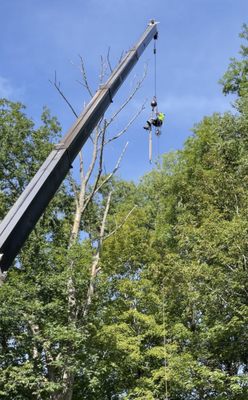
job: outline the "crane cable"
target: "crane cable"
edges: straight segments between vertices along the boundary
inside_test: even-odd
[[[158,36],[154,37],[154,45],[153,49],[154,59],[154,97],[156,100],[157,102],[157,52],[156,43],[157,37]],[[160,158],[160,135],[156,135],[157,137],[157,155],[158,161]],[[156,112],[158,112],[158,108],[156,105]]]
[[[154,45],[153,49],[154,59],[154,94],[153,99],[151,103],[151,106],[153,101],[156,103],[156,105],[152,107],[151,119],[153,119],[158,111],[157,107],[157,101],[156,97],[157,91],[157,74],[156,70],[157,68],[156,63],[157,65],[156,58],[156,53],[157,53],[156,49],[156,45],[157,35],[155,35],[154,38]],[[151,165],[152,163],[152,127],[150,127],[149,132],[149,161]]]
[[[154,96],[156,100],[157,92],[157,59],[156,54],[157,56],[156,42],[157,38],[154,38],[154,46],[153,50],[154,58]]]

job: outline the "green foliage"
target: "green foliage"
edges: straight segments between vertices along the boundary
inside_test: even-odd
[[[15,103],[2,99],[0,102],[0,129],[1,135],[0,158],[0,181],[1,201],[0,212],[2,217],[12,203],[16,200],[38,168],[41,163],[49,153],[52,145],[51,142],[56,140],[57,136],[60,131],[60,127],[55,118],[51,117],[49,112],[45,107],[41,116],[42,125],[36,129],[33,122],[27,118],[23,111],[25,107],[19,103]]]
[[[242,44],[240,51],[241,58],[239,61],[235,58],[231,58],[231,61],[227,70],[220,82],[223,86],[223,93],[226,94],[231,93],[238,94],[238,96],[243,96],[247,95],[248,91],[248,46]],[[239,36],[247,42],[248,38],[248,28],[247,24],[243,24],[243,30]]]

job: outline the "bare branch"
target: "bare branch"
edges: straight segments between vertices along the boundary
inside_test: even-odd
[[[100,149],[100,157],[99,168],[101,168],[101,171],[98,170],[98,175],[102,173],[102,160],[103,146],[103,142],[105,135],[105,128],[103,128],[102,132],[100,129],[100,125],[99,123],[95,131],[96,132],[95,137],[93,143],[94,145],[92,158],[91,163],[89,167],[88,171],[85,177],[85,184],[86,186],[88,182],[93,171],[96,161],[98,153],[98,141],[101,134],[102,134],[102,137]]]
[[[78,82],[80,83],[85,87],[91,97],[93,97],[93,93],[90,87],[88,82],[87,75],[83,59],[81,55],[79,55],[80,61],[80,70],[82,74],[83,82]]]
[[[100,178],[102,171],[102,167],[103,157],[102,155],[104,146],[105,130],[100,130],[100,125],[99,123],[95,131],[95,135],[93,143],[93,150],[91,163],[87,172],[86,175],[84,173],[82,152],[79,153],[80,163],[80,190],[77,196],[76,207],[74,218],[73,225],[71,232],[69,243],[69,249],[75,241],[78,236],[82,215],[88,205],[94,194],[94,188],[93,188],[90,196],[86,199],[86,187],[94,169],[98,154],[98,144],[99,138],[102,134],[102,142],[99,160],[99,165],[97,178],[96,178],[94,187],[95,187],[96,187]]]
[[[111,200],[112,192],[110,191],[108,195],[103,217],[100,228],[100,232],[97,246],[96,253],[94,256],[93,261],[91,267],[91,273],[89,285],[85,305],[83,311],[83,318],[84,316],[85,318],[88,313],[89,307],[90,306],[92,302],[92,298],[94,294],[95,286],[94,288],[95,280],[95,279],[97,275],[101,269],[99,266],[100,259],[100,255],[102,247],[105,229],[107,217],[109,210]]]
[[[104,239],[104,235],[106,223],[106,221],[109,210],[112,195],[112,191],[110,191],[108,195],[108,196],[105,209],[100,229],[99,246],[99,250],[101,250],[102,244]]]
[[[78,117],[78,115],[72,105],[64,94],[60,88],[60,82],[57,82],[56,71],[55,72],[55,76],[54,81],[53,83],[50,79],[49,81],[56,89],[61,96],[67,104],[73,113],[76,117],[77,119]]]
[[[140,109],[133,117],[128,123],[125,128],[121,130],[121,131],[111,138],[105,142],[105,145],[117,139],[125,133],[141,113],[145,108],[145,103],[143,103]]]
[[[103,237],[103,240],[105,240],[116,233],[125,223],[134,210],[137,206],[136,204],[128,213],[121,223],[111,232],[107,235]]]
[[[106,67],[106,62],[104,60],[103,56],[101,56],[101,66],[99,78],[99,83],[102,84],[105,76],[106,75],[107,65]]]
[[[95,194],[109,181],[119,168],[121,162],[123,158],[125,152],[128,145],[128,142],[127,142],[116,164],[116,165],[113,170],[102,182],[95,190]]]
[[[97,189],[97,186],[100,179],[102,173],[103,157],[104,144],[106,128],[105,127],[105,123],[107,122],[104,122],[104,127],[101,133],[102,137],[100,149],[98,174],[96,178],[92,189],[91,192],[84,203],[84,204],[81,209],[82,214],[86,208],[93,197],[97,192],[100,189]],[[97,154],[97,142],[95,148]]]
[[[118,61],[118,64],[120,64],[122,60],[124,55],[124,51],[122,50],[121,54]]]
[[[106,128],[110,125],[117,116],[126,106],[132,99],[136,93],[140,88],[147,74],[147,68],[145,65],[145,69],[142,78],[138,81],[133,90],[129,96],[119,108],[112,116],[108,122],[107,123]]]
[[[113,70],[110,60],[110,47],[108,47],[107,57],[107,61],[109,69],[112,74]]]
[[[97,275],[101,269],[99,266],[100,257],[100,253],[102,248],[103,241],[115,233],[122,226],[123,226],[126,221],[130,215],[137,206],[133,207],[133,209],[129,212],[125,218],[116,228],[116,229],[106,236],[104,236],[106,225],[107,216],[109,211],[112,193],[111,190],[108,195],[103,217],[100,228],[100,232],[98,240],[97,250],[92,264],[91,271],[91,276],[87,296],[86,304],[84,308],[83,314],[84,318],[87,315],[89,307],[91,303],[94,292],[94,285],[95,279]],[[120,156],[114,169],[110,175],[105,179],[99,187],[91,191],[93,195],[109,180],[118,169],[128,144],[127,142]],[[102,145],[104,146],[104,139],[103,137]],[[90,201],[92,197],[88,200]]]
[[[84,169],[83,156],[82,149],[79,153],[79,162],[80,164],[79,169],[81,182],[83,181],[84,177]]]
[[[97,177],[96,176],[95,182],[93,187],[93,191],[95,191],[96,188],[102,173],[103,161],[103,156],[104,144],[106,129],[106,120],[104,123],[104,127],[102,131],[102,138],[100,148],[99,165]]]
[[[69,175],[69,181],[71,185],[74,195],[76,204],[76,208],[80,207],[79,206],[79,201],[78,190],[77,190],[75,181],[71,175],[70,173]]]

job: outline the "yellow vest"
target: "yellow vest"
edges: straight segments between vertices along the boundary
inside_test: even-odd
[[[163,122],[165,117],[164,113],[160,112],[157,117],[159,120]]]

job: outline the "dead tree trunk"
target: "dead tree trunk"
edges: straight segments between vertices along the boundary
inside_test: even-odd
[[[135,120],[144,108],[144,104],[123,129],[110,138],[107,138],[107,129],[120,113],[132,99],[137,91],[140,87],[146,75],[146,70],[144,76],[138,82],[130,95],[116,112],[107,120],[100,121],[91,138],[92,144],[92,155],[91,160],[86,173],[82,151],[80,154],[80,179],[79,186],[71,176],[71,185],[74,192],[75,200],[75,211],[68,246],[68,251],[79,241],[81,221],[88,206],[92,201],[95,195],[108,183],[119,168],[122,159],[127,146],[125,146],[112,172],[102,178],[103,166],[103,155],[105,146],[123,135]],[[90,274],[88,287],[85,299],[78,299],[74,275],[74,259],[68,260],[67,301],[68,324],[76,329],[83,324],[80,318],[84,320],[88,315],[95,291],[95,283],[97,275],[100,271],[100,267],[101,253],[104,240],[114,234],[125,222],[133,210],[130,211],[119,226],[112,232],[107,235],[105,235],[108,214],[111,203],[111,190],[107,196],[107,200],[100,223],[99,236],[94,240],[98,243],[93,249],[92,263],[89,267]],[[59,379],[62,383],[63,389],[52,396],[52,400],[71,400],[73,393],[73,386],[75,378],[75,373],[65,366],[61,372]],[[91,97],[93,92],[88,84],[87,76],[82,58],[80,57],[81,64],[80,68],[82,75],[82,84],[86,89]],[[75,115],[77,114],[63,93],[57,80],[56,75],[53,84]],[[106,68],[110,68],[109,57],[106,62],[102,61],[100,77],[100,83],[106,74]],[[68,353],[73,354],[73,343],[68,343]],[[93,184],[89,185],[92,180],[93,175],[96,175]]]

